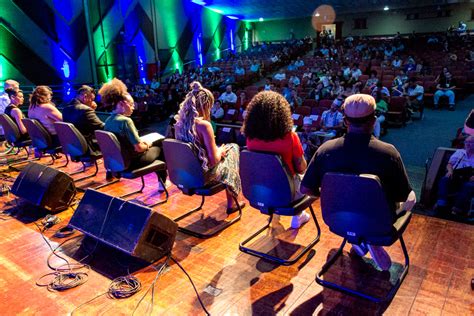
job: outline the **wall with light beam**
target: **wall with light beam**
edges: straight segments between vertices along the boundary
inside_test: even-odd
[[[186,0],[0,0],[0,83],[9,78],[15,78],[24,85],[46,84],[51,85],[68,85],[74,83],[102,83],[115,76],[142,81],[147,80],[159,69],[165,73],[183,69],[183,64],[211,62],[221,57],[222,50],[230,49],[236,51],[249,45],[246,29],[252,27],[247,23],[232,19]]]

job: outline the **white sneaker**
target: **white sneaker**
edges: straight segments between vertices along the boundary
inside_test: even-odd
[[[386,252],[382,246],[376,246],[368,245],[368,248],[373,260],[380,269],[384,271],[388,271],[390,269],[391,265],[392,264],[391,259],[387,252]]]
[[[304,211],[299,215],[293,216],[291,222],[291,228],[296,229],[300,228],[303,225],[310,220],[310,215],[305,211]]]

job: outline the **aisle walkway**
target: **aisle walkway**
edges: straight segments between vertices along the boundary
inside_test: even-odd
[[[425,163],[426,159],[432,156],[436,148],[441,146],[450,147],[451,141],[455,136],[457,129],[463,125],[467,115],[474,106],[474,94],[457,103],[456,111],[451,112],[446,109],[440,110],[426,109],[423,121],[415,121],[402,128],[390,128],[388,133],[382,140],[393,144],[400,152],[409,175],[418,197],[420,192],[425,172]]]

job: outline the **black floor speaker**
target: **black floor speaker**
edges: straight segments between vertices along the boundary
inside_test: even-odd
[[[30,162],[20,173],[16,179],[11,189],[13,194],[51,212],[58,212],[64,210],[69,206],[76,194],[76,189],[72,178],[65,173],[41,164]]]
[[[136,257],[143,259],[149,262],[153,262],[170,253],[174,243],[178,226],[174,221],[164,215],[158,213],[147,207],[130,202],[90,189],[88,189],[85,193],[69,223],[70,226],[93,238]]]

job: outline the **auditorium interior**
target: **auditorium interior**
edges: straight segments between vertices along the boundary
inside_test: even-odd
[[[324,2],[305,0],[0,0],[0,273],[2,315],[474,315],[474,4],[470,1],[401,0],[332,0]]]

